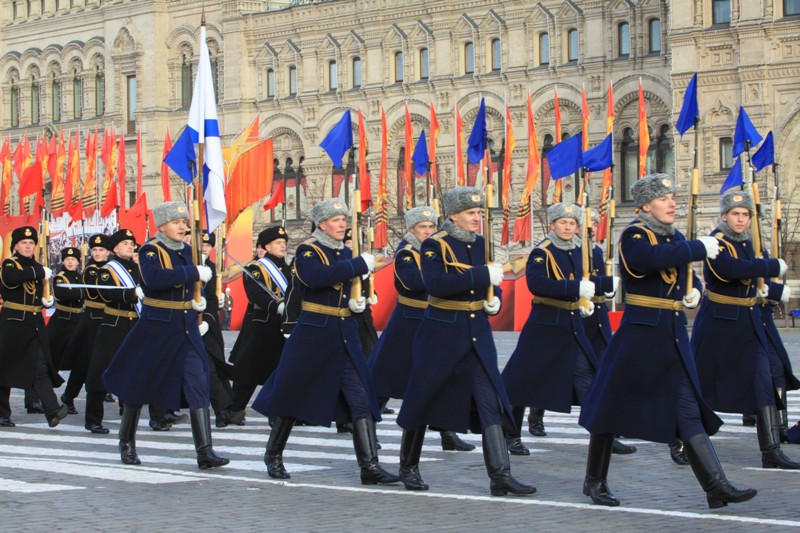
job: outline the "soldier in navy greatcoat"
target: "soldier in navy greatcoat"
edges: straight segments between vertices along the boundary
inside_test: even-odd
[[[486,264],[486,241],[476,233],[480,226],[484,199],[480,190],[473,187],[458,187],[445,192],[443,199],[447,219],[440,230],[422,243],[421,252],[422,274],[428,296],[428,304],[422,324],[418,328],[413,347],[414,366],[397,421],[404,430],[400,454],[400,476],[408,490],[425,490],[429,486],[422,480],[418,468],[425,429],[427,425],[453,431],[482,433],[484,460],[490,479],[491,495],[532,494],[536,489],[518,482],[511,474],[509,457],[503,430],[512,433],[517,431],[497,364],[497,354],[488,317],[500,311],[499,286],[503,278],[502,266],[496,263]],[[490,288],[497,293],[489,297]]]
[[[687,263],[718,255],[717,240],[710,236],[688,241],[673,226],[675,215],[674,184],[667,174],[652,174],[637,181],[630,190],[640,211],[638,217],[623,231],[618,245],[622,282],[626,291],[625,308],[620,327],[613,337],[582,406],[580,424],[591,433],[583,492],[597,505],[617,506],[619,501],[608,488],[607,477],[614,434],[666,443],[680,437],[686,444],[686,452],[695,475],[706,493],[709,507],[715,508],[748,500],[757,494],[754,489],[738,490],[728,482],[708,435],[716,432],[723,423],[703,400],[686,326],[685,307],[695,307],[700,301],[699,280],[693,276],[694,288],[687,294]]]
[[[212,275],[210,267],[194,264],[191,247],[182,242],[189,214],[184,202],[168,202],[154,207],[153,216],[159,232],[140,249],[141,285],[134,289],[141,300],[141,317],[117,351],[102,377],[106,387],[124,402],[124,410],[120,426],[119,443],[122,462],[126,464],[140,464],[135,445],[135,433],[142,405],[146,403],[174,410],[188,404],[198,466],[202,469],[227,465],[229,460],[216,454],[212,446],[209,404],[209,365],[202,340],[198,317],[206,308],[205,298],[194,299],[195,282],[208,282]]]
[[[283,464],[282,454],[295,421],[299,419],[309,424],[330,426],[331,421],[353,423],[353,443],[361,473],[361,484],[369,485],[398,482],[399,478],[387,472],[379,465],[375,424],[380,418],[380,412],[352,313],[364,312],[366,298],[350,298],[351,279],[372,272],[375,262],[374,257],[366,252],[355,258],[343,242],[347,223],[348,208],[340,198],[334,198],[317,203],[312,210],[313,221],[317,228],[310,238],[299,246],[295,255],[295,269],[302,296],[302,310],[295,327],[285,345],[277,368],[266,382],[253,404],[255,410],[269,417],[273,425],[268,441],[264,458],[270,477],[282,479],[290,478]]]
[[[782,276],[788,268],[782,259],[758,258],[753,246],[749,229],[754,209],[753,198],[747,191],[729,190],[721,197],[721,220],[711,235],[718,240],[719,256],[705,261],[704,276],[707,284],[704,298],[694,323],[692,340],[700,383],[705,399],[712,408],[719,411],[747,414],[756,412],[758,440],[764,468],[800,469],[800,463],[788,459],[780,449],[779,422],[776,405],[776,390],[770,366],[769,346],[757,298],[767,298],[769,286],[762,279]]]

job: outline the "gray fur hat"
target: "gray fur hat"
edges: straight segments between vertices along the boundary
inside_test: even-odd
[[[171,221],[180,219],[189,220],[189,213],[186,205],[184,202],[176,201],[174,202],[165,202],[153,208],[153,217],[155,226],[159,227]]]
[[[427,206],[420,206],[409,210],[405,213],[404,218],[406,228],[410,230],[412,228],[420,222],[432,222],[436,227],[437,217],[435,210],[431,207]]]
[[[466,210],[476,208],[481,208],[485,206],[484,196],[481,190],[475,187],[462,186],[447,190],[443,194],[443,200],[445,212],[447,216]]]
[[[312,209],[311,212],[312,220],[317,227],[320,223],[333,217],[339,215],[349,216],[349,212],[348,208],[344,201],[340,198],[332,198],[318,202]]]
[[[658,173],[644,176],[631,186],[631,192],[636,206],[640,207],[654,199],[671,193],[675,194],[675,187],[673,177],[667,174]]]
[[[723,215],[727,213],[733,208],[740,207],[748,209],[751,216],[754,214],[754,201],[751,193],[742,190],[732,189],[727,191],[721,196],[720,203],[720,214]]]
[[[580,226],[583,222],[583,207],[569,203],[558,203],[550,206],[547,211],[547,217],[548,225],[553,223],[560,218],[573,218]]]

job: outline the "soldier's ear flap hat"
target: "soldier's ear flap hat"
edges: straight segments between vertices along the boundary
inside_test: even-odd
[[[636,207],[641,207],[652,200],[675,192],[674,180],[669,174],[658,173],[645,176],[632,185],[630,190],[634,200]]]
[[[23,240],[30,239],[37,243],[38,239],[38,234],[36,229],[32,226],[23,226],[12,231],[11,236],[11,240],[10,247],[12,251],[14,247],[17,243]]]
[[[256,246],[261,247],[265,246],[275,240],[279,239],[283,239],[288,242],[289,238],[285,229],[281,226],[273,226],[260,232],[258,236]]]
[[[60,253],[60,257],[62,262],[68,257],[72,257],[79,260],[81,256],[81,253],[79,249],[75,247],[69,247],[62,249]]]
[[[110,251],[113,248],[110,246],[109,237],[102,234],[95,234],[90,237],[88,244],[89,248],[100,247]]]
[[[583,224],[583,209],[577,205],[569,203],[558,203],[550,206],[547,211],[547,219],[548,225],[553,223],[560,218],[571,218],[575,220],[579,226]]]
[[[428,206],[419,206],[421,207],[416,207],[406,212],[404,216],[405,225],[407,229],[411,229],[416,225],[422,222],[432,222],[436,227],[437,217],[435,210]]]
[[[458,187],[448,190],[443,193],[443,200],[445,212],[447,216],[466,210],[476,208],[480,208],[484,207],[485,203],[484,195],[480,189],[473,187]]]
[[[165,202],[153,208],[153,217],[155,226],[160,227],[170,221],[183,219],[184,220],[188,220],[189,216],[188,210],[185,203],[177,201],[175,202]]]
[[[134,235],[132,231],[128,229],[121,229],[116,232],[110,236],[109,241],[109,245],[112,250],[121,242],[127,240],[131,240],[136,246],[136,240]]]
[[[202,244],[207,244],[211,246],[212,247],[214,247],[216,242],[216,236],[213,232],[211,233],[206,232],[208,231],[203,231],[202,236]]]
[[[720,203],[720,214],[723,215],[727,213],[734,208],[739,207],[748,209],[751,216],[753,216],[755,209],[753,197],[749,192],[740,190],[733,189],[727,191],[721,196]]]
[[[311,214],[313,223],[318,227],[320,223],[335,216],[342,215],[347,216],[349,212],[348,208],[344,201],[340,198],[332,198],[318,202],[312,209]]]

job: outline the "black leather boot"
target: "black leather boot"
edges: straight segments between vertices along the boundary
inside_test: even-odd
[[[546,436],[547,434],[544,427],[543,418],[545,410],[531,406],[528,418],[529,432],[532,436],[541,437]]]
[[[140,415],[141,407],[132,407],[125,405],[120,423],[119,436],[119,446],[122,463],[130,465],[140,465],[141,462],[136,452],[135,441],[136,431]]]
[[[181,413],[180,415],[173,410],[165,410],[160,419],[160,423],[165,424],[174,425],[186,422],[190,418],[185,414]]]
[[[684,443],[679,439],[674,439],[669,445],[670,455],[672,460],[677,464],[682,466],[689,465],[689,461],[686,453]]]
[[[780,448],[780,441],[778,415],[775,405],[758,408],[756,413],[757,423],[756,425],[759,445],[762,455],[762,468],[800,469],[800,463],[793,461],[786,456]]]
[[[477,448],[473,445],[463,441],[456,432],[450,431],[440,431],[442,451],[471,451]]]
[[[755,427],[756,425],[756,415],[754,414],[751,414],[747,415],[742,415],[742,425],[746,427]]]
[[[237,425],[244,420],[246,413],[245,409],[238,411],[234,411],[226,409],[219,412],[215,418],[215,424],[217,428],[224,428],[231,424],[235,424]]]
[[[73,415],[78,413],[77,409],[75,407],[74,403],[74,399],[68,399],[63,393],[60,398],[63,404],[67,405],[68,409],[68,414]]]
[[[197,455],[197,462],[200,469],[206,469],[223,466],[229,464],[229,459],[217,455],[213,448],[212,443],[210,416],[209,407],[190,410],[191,425],[193,438]]]
[[[634,445],[628,445],[615,438],[613,443],[612,450],[612,454],[624,455],[636,453],[637,449]]]
[[[401,441],[399,477],[407,490],[428,490],[430,486],[422,480],[419,471],[419,462],[425,434],[426,427],[421,429],[410,431],[403,431]]]
[[[583,489],[583,494],[591,497],[593,504],[607,506],[620,506],[620,501],[610,490],[607,481],[607,477],[614,440],[613,434],[591,434],[588,453],[586,474]]]
[[[758,492],[754,489],[748,489],[740,490],[732,486],[727,479],[723,471],[716,453],[708,435],[702,433],[694,436],[685,443],[686,453],[693,471],[700,484],[707,495],[708,507],[713,509],[723,507],[730,503],[740,503],[753,498]]]
[[[497,424],[483,428],[482,440],[485,465],[490,479],[490,491],[492,496],[501,496],[509,493],[519,495],[534,494],[537,488],[521,483],[511,475],[509,454],[502,425]]]
[[[359,466],[361,470],[361,481],[363,485],[388,484],[400,481],[400,477],[387,472],[380,466],[378,458],[375,428],[375,422],[370,418],[360,418],[353,421],[352,425],[353,429],[352,431],[354,448]]]
[[[776,394],[780,401],[780,405],[776,406],[778,415],[778,422],[780,442],[783,443],[789,443],[788,432],[788,410],[787,395],[785,387],[776,387]]]
[[[295,423],[295,419],[287,417],[274,417],[270,419],[272,425],[264,457],[264,461],[268,469],[268,475],[273,478],[278,479],[289,479],[290,475],[284,467],[282,454],[284,450],[290,434]]]
[[[530,452],[521,440],[521,426],[523,421],[525,408],[524,406],[512,406],[512,417],[515,423],[516,433],[512,434],[506,436],[506,443],[509,454],[514,455],[525,456],[530,455]]]

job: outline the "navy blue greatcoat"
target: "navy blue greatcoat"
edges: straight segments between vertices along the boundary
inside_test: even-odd
[[[755,376],[756,372],[769,372],[769,366],[758,362],[758,358],[767,358],[768,343],[761,317],[760,305],[731,305],[714,302],[704,297],[694,323],[692,339],[702,391],[707,402],[714,410],[726,412],[751,413],[772,397],[771,386],[767,392],[758,393]],[[760,276],[767,278],[778,275],[780,267],[777,259],[756,258],[751,240],[735,241],[726,238],[718,229],[710,234],[719,240],[719,255],[713,260],[705,260],[704,275],[707,291],[724,296],[746,299],[756,297],[756,278]],[[765,396],[759,402],[756,396]]]
[[[510,433],[516,431],[507,395],[498,369],[497,354],[487,314],[483,309],[475,311],[450,310],[429,306],[417,331],[413,347],[413,369],[397,421],[403,429],[412,430],[428,425],[446,430],[481,433],[482,429],[480,420],[474,407],[472,393],[475,373],[480,364],[488,378],[500,411],[504,428]],[[422,243],[421,258],[423,279],[429,296],[453,301],[476,302],[484,299],[491,282],[485,260],[485,240],[479,235],[472,244],[457,240],[444,231],[440,231]],[[500,289],[495,287],[495,295],[501,297]]]
[[[679,383],[687,378],[697,400],[702,425],[708,435],[716,433],[722,422],[703,401],[694,359],[686,326],[685,312],[626,304],[620,327],[612,338],[582,407],[579,423],[594,434],[610,433],[664,443],[672,442],[677,437]],[[684,297],[688,262],[705,258],[705,248],[700,241],[687,241],[678,230],[671,236],[656,235],[639,221],[635,220],[622,233],[619,244],[622,283],[627,294],[681,301]]]
[[[777,378],[776,386],[783,385],[786,390],[800,390],[800,381],[794,375],[788,353],[781,338],[774,320],[774,302],[780,302],[782,293],[784,289],[784,284],[770,281],[767,301],[761,305],[761,317],[767,339],[771,364],[773,368],[773,378]],[[778,376],[783,376],[783,383],[779,384]]]
[[[584,327],[587,336],[598,359],[602,359],[605,351],[612,337],[612,333],[609,316],[609,309],[607,303],[603,302],[595,302],[594,313],[590,316],[583,319]],[[595,244],[592,249],[592,276],[598,276],[605,272],[605,262],[603,250],[599,245]]]
[[[369,361],[369,365],[377,397],[382,399],[395,398],[403,398],[413,366],[412,354],[414,338],[424,316],[424,308],[417,307],[398,301]],[[413,249],[412,245],[403,240],[398,244],[394,264],[394,284],[399,296],[422,303],[426,302],[427,294],[422,276],[419,251]]]
[[[190,351],[202,364],[204,382],[193,384],[193,389],[203,389],[205,393],[205,406],[208,406],[209,375],[208,360],[198,326],[198,313],[192,309],[169,309],[144,304],[141,316],[119,349],[104,375],[107,390],[117,395],[125,402],[132,405],[154,404],[166,409],[178,409],[182,406],[184,366]],[[186,245],[180,250],[172,250],[153,239],[142,246],[139,253],[142,288],[146,297],[179,304],[193,300],[194,282],[199,281],[199,273],[193,262],[191,246]]]
[[[351,316],[342,317],[303,310],[291,335],[284,345],[278,366],[264,385],[252,405],[253,409],[269,417],[279,416],[296,418],[313,425],[329,426],[332,421],[343,423],[352,421],[350,410],[341,393],[346,359],[355,370],[369,400],[369,410],[374,420],[380,420],[380,414],[366,360],[362,352],[357,323]],[[301,292],[302,301],[334,308],[347,309],[350,295],[350,279],[368,273],[367,263],[360,257],[353,258],[351,249],[345,247],[340,250],[331,249],[315,239],[309,239],[298,247],[295,257],[296,278]]]
[[[569,413],[572,405],[579,403],[580,396],[573,395],[576,387],[585,387],[589,384],[576,382],[576,367],[581,352],[595,371],[598,365],[598,360],[584,331],[584,323],[578,310],[566,310],[534,301],[529,316],[519,338],[517,346],[502,373],[504,383],[512,405],[521,406],[531,405],[548,410]],[[526,267],[526,278],[528,290],[537,297],[547,297],[567,304],[579,301],[579,286],[583,270],[582,251],[580,247],[569,250],[559,249],[547,238],[533,250],[528,259]],[[612,291],[613,287],[612,277],[591,277],[599,294]],[[579,395],[586,391],[578,390]]]

